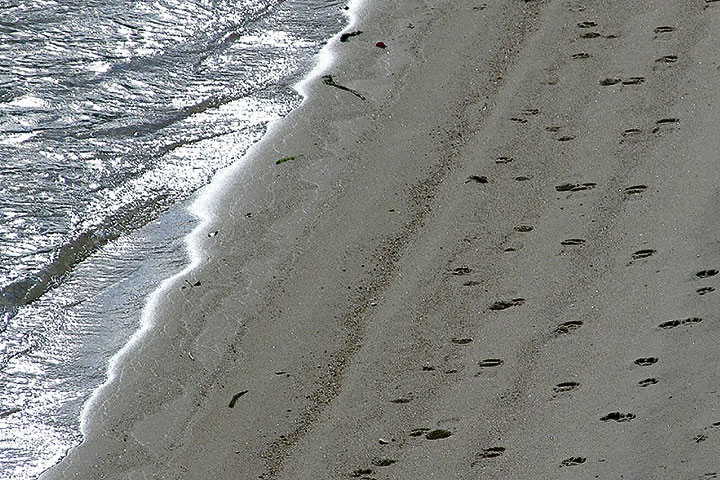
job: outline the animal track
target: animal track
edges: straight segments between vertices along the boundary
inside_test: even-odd
[[[625,194],[630,195],[634,195],[642,193],[647,189],[647,185],[637,185],[633,186],[627,187],[624,191]]]
[[[514,180],[519,181],[528,181],[532,179],[532,177],[526,176],[518,176],[514,178]]]
[[[515,306],[519,306],[525,303],[525,298],[516,298],[511,300],[503,300],[494,302],[489,308],[490,310],[497,311],[504,310]]]
[[[658,380],[655,378],[649,378],[642,380],[637,383],[642,387],[646,387],[652,385],[654,385],[658,383]]]
[[[696,290],[697,294],[702,296],[715,291],[715,288],[710,286],[705,286],[707,287],[701,287]]]
[[[568,135],[566,136],[562,136],[557,139],[558,141],[563,142],[571,141],[575,139],[575,137],[573,136]]]
[[[371,475],[373,472],[373,470],[368,468],[360,468],[355,470],[349,475],[353,478],[370,478],[368,477],[364,477],[367,475]]]
[[[528,122],[528,120],[523,118],[518,117],[514,117],[509,119],[512,121],[518,123],[524,124]]]
[[[532,226],[528,225],[521,225],[516,227],[515,226],[514,230],[521,233],[526,233],[532,231],[534,228]]]
[[[638,135],[642,133],[642,130],[637,128],[629,128],[623,131],[623,137],[633,136],[634,135]]]
[[[699,278],[708,278],[714,276],[715,276],[719,273],[718,270],[713,269],[709,269],[707,270],[703,270],[696,273],[696,277]]]
[[[473,339],[469,338],[452,338],[451,342],[458,345],[465,345],[469,344],[473,342]]]
[[[597,38],[601,36],[601,34],[597,32],[587,32],[580,35],[580,38],[586,39],[590,39]]]
[[[571,457],[569,458],[564,460],[560,463],[560,467],[564,467],[577,466],[582,464],[586,462],[586,458],[582,457]]]
[[[374,458],[371,463],[375,466],[380,467],[384,467],[389,466],[395,463],[396,463],[396,461],[392,459],[386,458]]]
[[[573,59],[586,59],[590,57],[590,54],[582,52],[574,54],[572,56]]]
[[[568,321],[560,324],[555,328],[553,332],[557,334],[568,334],[580,328],[583,324],[583,322],[578,320],[571,320],[573,321]]]
[[[574,238],[570,239],[562,240],[561,245],[566,246],[577,246],[582,245],[586,242],[585,241],[584,239],[578,239]]]
[[[557,394],[564,393],[574,390],[580,387],[580,384],[577,382],[562,382],[553,387],[553,392]]]
[[[639,366],[649,366],[653,365],[658,362],[658,358],[652,357],[642,357],[635,360],[634,363]]]
[[[692,317],[684,319],[678,319],[664,322],[659,324],[659,328],[665,329],[669,329],[677,327],[681,325],[689,325],[696,324],[702,322],[702,318],[696,317]]]
[[[486,368],[491,368],[499,366],[503,364],[503,360],[494,358],[490,358],[481,361],[477,364],[481,367]]]
[[[596,183],[589,182],[587,183],[573,184],[569,183],[558,185],[555,188],[556,191],[561,192],[575,192],[580,191],[589,190],[593,189],[596,185]]]
[[[656,253],[656,250],[652,249],[643,249],[637,251],[632,255],[632,259],[635,260],[646,258],[650,257]]]
[[[526,115],[530,115],[534,116],[540,114],[540,110],[538,109],[532,108],[528,108],[530,109],[526,109],[522,110],[522,114]]]
[[[496,164],[505,164],[510,163],[514,160],[513,157],[501,156],[502,157],[498,157],[495,161]]]
[[[631,413],[611,412],[601,418],[601,421],[605,421],[625,422],[630,421],[636,418],[636,415]]]
[[[599,83],[602,86],[610,86],[618,84],[622,81],[620,78],[607,78],[600,80]]]

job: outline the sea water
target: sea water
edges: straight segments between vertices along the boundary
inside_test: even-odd
[[[81,406],[105,379],[109,359],[124,345],[136,329],[146,297],[164,279],[181,270],[188,261],[183,238],[197,222],[185,209],[191,195],[210,181],[216,171],[237,161],[263,134],[268,123],[288,113],[302,100],[292,87],[312,66],[313,55],[346,23],[344,1],[305,0],[0,0],[0,479],[35,479],[82,439],[79,427]]]

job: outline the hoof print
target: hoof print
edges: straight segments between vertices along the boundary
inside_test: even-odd
[[[585,463],[586,462],[586,458],[582,457],[571,457],[569,458],[564,460],[560,463],[560,467],[564,467],[577,466]]]
[[[577,382],[562,382],[553,387],[553,392],[557,394],[561,393],[565,393],[576,389],[580,387],[580,384]]]
[[[714,269],[707,269],[709,270],[704,270],[697,272],[695,276],[698,278],[706,278],[715,276],[718,274],[718,270]]]
[[[583,324],[583,322],[578,320],[574,320],[572,321],[568,321],[560,324],[554,329],[553,333],[558,334],[567,334],[571,333],[580,328]]]
[[[658,358],[654,357],[643,357],[635,360],[634,363],[639,366],[649,366],[653,365],[658,362]]]
[[[578,239],[575,238],[571,239],[562,240],[561,245],[566,246],[579,246],[584,244],[586,240],[582,239]]]
[[[511,300],[505,300],[497,301],[488,307],[489,309],[495,311],[499,311],[507,309],[515,306],[519,306],[525,303],[525,299],[521,298],[516,298]]]
[[[452,432],[448,430],[440,429],[437,429],[429,431],[424,435],[427,440],[435,440],[444,439],[452,436]]]
[[[489,358],[491,359],[486,359],[481,361],[478,363],[479,367],[486,368],[490,368],[499,366],[503,364],[503,360],[494,358]]]
[[[608,422],[606,421],[625,422],[630,421],[636,418],[636,415],[631,413],[611,412],[601,418],[601,421]]]
[[[696,290],[696,292],[697,294],[702,296],[715,291],[715,288],[710,286],[706,286],[708,287],[701,287]]]
[[[599,84],[602,86],[610,86],[615,85],[621,83],[622,80],[619,78],[606,78],[601,80],[600,79]]]
[[[637,383],[642,387],[646,387],[652,385],[658,384],[658,380],[655,378],[646,378],[648,379],[644,379]]]

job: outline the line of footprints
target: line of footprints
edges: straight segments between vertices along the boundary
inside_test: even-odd
[[[636,141],[648,132],[658,137],[681,122],[678,118],[660,118],[648,129],[635,127],[624,130],[621,134],[620,143]],[[601,32],[597,22],[584,21],[577,24],[580,38],[585,40],[618,38],[616,34]],[[440,441],[453,435],[452,430],[421,427],[409,431],[409,437],[421,437],[428,441]],[[642,76],[631,76],[626,78],[608,77],[599,80],[599,86],[639,86],[647,80]],[[569,195],[594,189],[597,185],[591,182],[566,183],[555,186],[555,191]],[[478,451],[472,465],[503,456],[506,450],[505,446],[489,446]],[[682,319],[672,319],[658,324],[660,331],[683,327],[691,327],[702,322],[702,317],[690,317]],[[572,334],[583,326],[582,320],[571,320],[557,325],[551,333],[558,337]],[[491,311],[498,312],[523,305],[527,300],[520,297],[496,301],[487,307]],[[613,411],[601,416],[599,420],[603,422],[629,422],[637,418],[634,413]],[[552,397],[567,395],[580,388],[581,384],[575,381],[565,381],[552,387]],[[479,369],[476,375],[502,366],[504,362],[501,358],[485,358],[476,363]],[[509,119],[522,126],[541,113],[539,109],[529,108]],[[544,129],[551,134],[558,134],[556,141],[569,142],[575,139],[575,135],[563,133],[563,126],[551,125]],[[670,67],[679,60],[677,55],[667,54],[656,59],[654,70]],[[655,255],[656,249],[641,249],[631,255],[627,266]],[[587,457],[572,456],[557,463],[560,468],[580,466],[587,461]],[[349,476],[366,480],[373,480],[374,469],[369,467],[355,469]],[[673,34],[675,27],[659,26],[654,29],[655,39],[661,40]],[[622,193],[627,197],[643,194],[647,189],[647,185],[630,185]],[[660,360],[655,357],[640,357],[633,364],[640,367],[652,367]],[[396,463],[395,459],[378,457],[371,461],[372,467],[386,467]],[[465,184],[490,184],[490,179],[484,175],[470,175]],[[474,273],[469,266],[463,265],[450,270],[451,275],[461,277]],[[581,247],[587,242],[580,238],[569,238],[562,241],[561,245],[567,247]],[[718,269],[701,270],[695,274],[697,280],[718,276]],[[639,387],[647,388],[660,382],[656,377],[647,377],[638,382]],[[696,288],[697,295],[705,295],[715,291],[715,287],[706,285]],[[504,165],[515,161],[512,156],[500,156],[494,161],[498,165]],[[468,345],[474,341],[470,338],[454,338],[450,341],[456,345]],[[513,229],[520,234],[533,231],[532,225],[518,225]],[[399,397],[390,401],[395,404],[408,404],[413,398]],[[585,52],[579,52],[572,55],[573,59],[588,59],[592,54]],[[707,439],[707,431],[693,438],[699,444]],[[462,285],[470,287],[481,285],[480,281],[466,280]],[[390,445],[397,440],[380,438],[380,445]],[[516,181],[530,181],[532,176],[523,175],[515,177]],[[713,424],[704,430],[720,428],[720,421]],[[435,367],[424,365],[422,371],[435,371]],[[702,478],[717,478],[717,474],[711,472]],[[442,371],[446,374],[457,373],[456,369]],[[515,251],[514,247],[508,247],[504,251]]]

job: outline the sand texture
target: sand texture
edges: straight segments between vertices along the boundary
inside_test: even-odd
[[[309,84],[309,99],[271,132],[213,205],[215,220],[202,227],[204,264],[174,284],[163,298],[154,328],[122,362],[115,378],[91,407],[86,441],[42,478],[49,479],[525,479],[711,479],[720,474],[719,274],[720,104],[720,2],[705,0],[402,1],[370,2],[348,30],[362,33],[331,44],[337,60]]]

